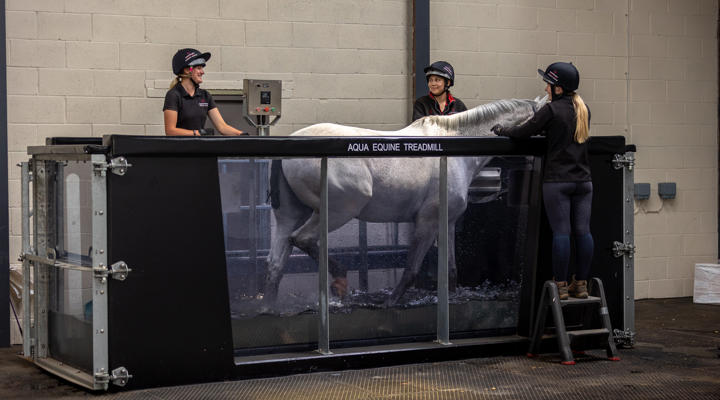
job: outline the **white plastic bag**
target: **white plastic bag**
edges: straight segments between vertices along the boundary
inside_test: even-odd
[[[694,303],[711,304],[720,304],[720,265],[716,264],[695,264],[694,292],[693,299]]]

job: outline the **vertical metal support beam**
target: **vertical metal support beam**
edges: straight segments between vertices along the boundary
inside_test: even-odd
[[[258,186],[258,170],[259,165],[254,158],[249,158],[249,166],[251,173],[251,181],[249,189],[248,214],[248,237],[249,245],[248,254],[251,265],[250,293],[257,293],[259,287],[258,276],[257,240],[257,208]]]
[[[47,257],[48,249],[53,247],[49,244],[52,228],[50,220],[51,216],[52,198],[50,191],[52,175],[51,171],[54,161],[40,161],[36,160],[32,163],[34,168],[33,176],[34,189],[33,193],[34,201],[33,209],[34,217],[34,248],[37,256]],[[46,358],[48,354],[48,324],[49,302],[49,266],[38,263],[33,263],[34,294],[35,298],[34,306],[35,344],[34,359]]]
[[[30,292],[31,288],[30,271],[30,264],[28,260],[23,258],[23,264],[22,268],[23,278],[22,301],[23,307],[23,356],[30,357],[32,353],[31,348],[31,342],[35,335],[31,329],[31,313]],[[22,241],[22,255],[31,254],[30,241],[30,200],[29,195],[30,175],[28,162],[21,162],[21,219]]]
[[[64,230],[65,222],[64,212],[66,207],[65,202],[67,196],[66,192],[64,172],[65,163],[61,162],[56,162],[56,176],[54,188],[55,211],[57,210],[55,214],[55,235],[54,248],[58,251],[57,258],[64,256],[67,250],[65,240],[65,234]],[[64,276],[66,274],[59,274]]]
[[[635,328],[634,320],[635,316],[634,303],[634,259],[632,253],[623,253],[623,269],[624,273],[623,280],[623,325],[622,330],[628,330],[634,332]],[[634,244],[634,170],[631,163],[623,168],[623,195],[624,199],[623,216],[623,241],[627,244]],[[634,152],[627,152],[625,157],[634,159]]]
[[[92,266],[95,271],[108,270],[107,249],[107,175],[105,154],[93,154],[91,159],[94,170],[91,177],[92,246]],[[109,372],[108,343],[108,302],[107,298],[108,286],[107,277],[102,274],[93,274],[93,302],[92,306],[93,318],[93,379],[95,389],[108,389],[107,376]]]
[[[328,172],[328,161],[327,157],[323,157],[321,161],[321,190],[320,194],[319,227],[320,232],[318,265],[319,285],[319,314],[318,351],[322,354],[332,354],[329,347],[329,328],[328,273],[328,184],[327,180]]]
[[[358,268],[359,289],[363,291],[368,291],[369,282],[368,281],[368,262],[369,264],[368,255],[367,228],[367,222],[358,220],[359,245],[360,259],[360,264]]]
[[[5,0],[0,0],[0,4],[3,11],[0,16],[0,82],[4,82],[0,87],[0,209],[5,211],[0,213],[0,347],[10,347],[10,336],[9,287],[9,249],[8,190],[8,157],[7,134],[7,104],[6,47]]]
[[[441,344],[446,345],[450,344],[449,337],[449,321],[448,254],[448,194],[447,185],[448,181],[447,164],[447,156],[440,157],[439,174],[439,206],[438,247],[438,271],[437,294],[438,299],[437,308],[437,341]]]
[[[414,74],[413,99],[418,97],[427,93],[427,84],[423,70],[430,62],[430,0],[413,0],[413,68]]]

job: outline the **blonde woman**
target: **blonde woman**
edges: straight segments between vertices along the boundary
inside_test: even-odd
[[[173,71],[176,76],[170,84],[170,88],[166,94],[163,110],[164,116],[165,133],[169,136],[191,136],[214,135],[214,130],[204,128],[208,115],[217,130],[223,135],[233,136],[246,134],[241,131],[227,124],[222,117],[210,93],[198,86],[203,82],[204,68],[211,56],[210,52],[202,53],[192,48],[185,48],[177,51],[172,60]]]
[[[552,101],[536,112],[533,118],[524,124],[516,127],[504,127],[497,125],[491,129],[498,135],[519,138],[539,134],[547,137],[547,151],[544,168],[543,195],[545,208],[553,233],[552,255],[553,275],[558,287],[561,299],[567,299],[571,295],[578,298],[588,298],[587,281],[593,256],[594,242],[589,229],[593,191],[587,146],[589,131],[590,112],[582,99],[575,91],[579,85],[579,72],[572,63],[556,62],[547,67],[545,71],[537,70],[541,77],[547,83],[546,90]],[[576,250],[576,273],[572,278],[572,282],[568,285],[568,268],[571,251],[570,234],[574,235]]]

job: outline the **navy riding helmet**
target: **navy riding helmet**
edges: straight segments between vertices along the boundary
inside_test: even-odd
[[[545,71],[538,69],[538,73],[544,81],[552,86],[558,86],[562,87],[564,92],[567,93],[575,91],[579,85],[579,73],[577,69],[572,63],[562,62],[556,62],[549,65]],[[555,97],[554,90],[553,91],[553,97]]]
[[[195,49],[189,48],[185,48],[177,51],[173,57],[172,62],[172,68],[175,75],[180,75],[185,67],[189,67],[199,65],[205,65],[212,55],[209,52],[203,53]]]
[[[446,89],[454,85],[454,70],[451,64],[445,61],[438,61],[433,63],[429,66],[424,68],[424,71],[427,79],[430,75],[434,75],[442,77],[448,80],[448,84],[446,85]]]

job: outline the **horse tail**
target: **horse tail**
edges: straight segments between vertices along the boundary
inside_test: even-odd
[[[280,205],[280,195],[279,190],[280,180],[286,181],[286,180],[282,171],[282,167],[281,160],[272,160],[271,166],[270,181],[270,190],[269,194],[271,205],[273,209],[277,209]],[[288,183],[284,182],[286,185]]]
[[[270,202],[273,209],[278,209],[283,203],[292,205],[303,209],[312,210],[312,209],[304,204],[296,195],[290,186],[282,170],[282,160],[273,160],[271,164],[270,179],[270,190],[269,192]],[[281,198],[285,195],[285,199]]]

